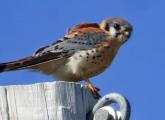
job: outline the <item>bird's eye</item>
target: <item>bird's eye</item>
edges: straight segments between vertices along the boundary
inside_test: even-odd
[[[109,24],[106,24],[105,29],[107,31],[109,31]]]
[[[120,30],[120,25],[116,23],[115,25],[114,23],[114,27],[116,30]]]

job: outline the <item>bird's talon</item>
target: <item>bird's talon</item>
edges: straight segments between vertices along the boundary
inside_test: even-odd
[[[100,89],[96,87],[94,87],[90,81],[91,80],[86,80],[87,84],[88,87],[96,98],[100,98],[101,96],[99,93]]]
[[[100,89],[96,87],[94,88],[98,91],[100,91]]]

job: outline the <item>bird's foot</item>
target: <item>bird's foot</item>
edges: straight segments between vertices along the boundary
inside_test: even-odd
[[[88,87],[96,98],[100,98],[101,96],[99,93],[100,89],[96,87],[94,87],[92,83],[91,84],[90,80],[86,80],[86,83]]]

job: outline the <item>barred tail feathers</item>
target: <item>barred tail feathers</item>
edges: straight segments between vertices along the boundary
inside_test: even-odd
[[[26,63],[31,60],[33,57],[26,57],[28,58],[21,59],[16,61],[4,63],[0,63],[0,74],[2,72],[16,70],[20,69],[29,65]]]

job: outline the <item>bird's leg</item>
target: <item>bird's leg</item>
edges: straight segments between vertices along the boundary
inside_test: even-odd
[[[101,97],[99,93],[99,90],[101,90],[97,88],[93,86],[93,85],[88,78],[87,80],[86,78],[86,83],[88,87],[92,92],[95,96],[96,94],[96,97],[100,98]]]

